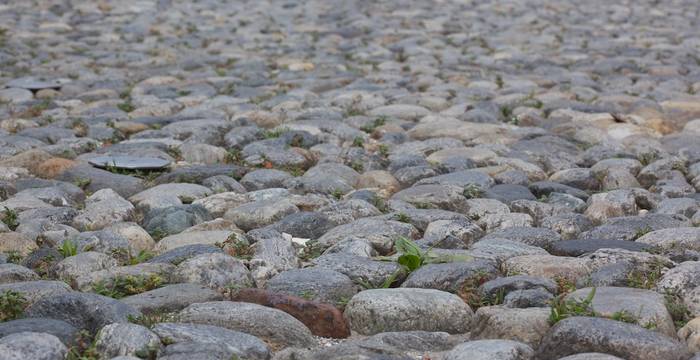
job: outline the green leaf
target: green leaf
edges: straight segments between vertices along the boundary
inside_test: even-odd
[[[413,255],[419,258],[422,257],[422,252],[418,246],[412,241],[404,237],[399,237],[395,242],[395,246],[397,251],[401,253],[406,254]]]
[[[398,263],[407,267],[409,271],[413,271],[417,269],[422,265],[422,261],[420,257],[416,255],[410,254],[403,254],[405,255],[401,255],[398,259]]]

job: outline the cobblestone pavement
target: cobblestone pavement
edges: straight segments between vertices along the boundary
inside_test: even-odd
[[[460,0],[156,1],[140,0],[4,0],[0,10],[0,359],[168,359],[251,359],[612,360],[700,359],[700,297],[700,2],[688,0]]]

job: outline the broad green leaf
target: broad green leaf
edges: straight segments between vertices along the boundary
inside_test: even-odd
[[[422,262],[420,257],[412,254],[403,254],[405,255],[401,255],[398,259],[398,263],[407,267],[409,271],[409,272],[413,271],[417,269],[421,266]]]
[[[401,253],[406,254],[414,255],[420,258],[422,253],[419,247],[412,241],[404,237],[399,237],[395,242],[396,251]]]

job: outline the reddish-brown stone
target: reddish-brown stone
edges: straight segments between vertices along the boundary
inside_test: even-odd
[[[231,294],[231,300],[236,301],[253,303],[278,309],[290,314],[308,327],[314,335],[333,338],[346,338],[350,336],[350,331],[348,325],[339,309],[329,304],[324,304],[285,294],[277,293],[262,289],[248,288],[235,291]]]

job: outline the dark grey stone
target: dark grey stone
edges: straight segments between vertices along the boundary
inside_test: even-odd
[[[99,168],[106,169],[114,168],[118,169],[135,170],[158,170],[167,167],[170,163],[170,161],[164,159],[151,157],[119,156],[97,156],[89,159],[89,163]]]
[[[537,350],[536,358],[549,359],[555,359],[574,354],[588,352],[599,352],[619,356],[625,358],[632,358],[640,360],[654,360],[658,359],[679,360],[685,360],[691,356],[685,345],[676,340],[655,331],[645,329],[637,325],[602,318],[586,317],[572,317],[560,321],[548,331]]]
[[[569,240],[557,242],[550,247],[549,251],[552,255],[565,256],[570,256],[574,257],[595,251],[602,248],[616,248],[634,251],[644,251],[650,249],[651,246],[644,244],[631,241],[615,240],[601,240],[588,239],[584,240]]]
[[[191,245],[187,245],[176,248],[154,257],[146,262],[158,263],[170,263],[176,265],[188,259],[201,254],[212,253],[221,253],[224,251],[217,246],[204,244],[195,244]]]
[[[121,301],[126,304],[131,306],[145,314],[164,312],[173,312],[178,311],[194,303],[222,300],[223,296],[219,293],[211,289],[201,285],[195,284],[183,283],[168,285],[152,290],[123,298]]]
[[[482,260],[473,260],[475,261],[434,264],[428,264],[421,267],[411,273],[401,286],[407,288],[424,288],[441,290],[455,293],[462,289],[465,285],[472,287],[484,281],[490,280],[494,278],[498,275],[499,271],[494,262]]]
[[[122,197],[127,198],[135,194],[144,190],[144,186],[142,180],[132,176],[117,174],[104,170],[95,168],[89,165],[79,165],[68,169],[59,175],[57,179],[73,183],[87,183],[84,189],[93,193],[101,189],[110,188],[116,192]]]
[[[538,200],[530,191],[527,187],[519,185],[507,184],[500,184],[492,187],[485,191],[483,197],[488,198],[495,199],[507,204],[517,200]]]
[[[165,342],[170,344],[191,343],[205,344],[215,347],[219,345],[226,348],[226,352],[232,353],[227,357],[230,358],[234,355],[247,359],[254,359],[267,360],[270,356],[270,351],[266,345],[259,339],[254,336],[241,332],[215,326],[195,324],[161,323],[154,326],[152,330]],[[166,354],[173,353],[175,348],[166,349]]]
[[[369,258],[352,255],[339,253],[335,254],[325,254],[313,260],[313,262],[317,267],[333,270],[346,275],[359,284],[369,284],[373,287],[381,287],[390,276],[395,276],[397,284],[399,283],[406,277],[406,271],[398,264],[394,262],[378,261]]]
[[[0,338],[4,337],[11,334],[23,332],[28,332],[47,333],[56,336],[61,342],[67,346],[73,344],[79,331],[76,327],[64,321],[47,318],[25,318],[0,323]]]
[[[80,329],[86,329],[92,332],[95,332],[107,324],[118,322],[128,322],[130,317],[137,317],[141,315],[139,311],[132,307],[120,301],[107,297],[95,294],[87,293],[72,292],[50,297],[44,298],[36,302],[25,311],[25,316],[29,318],[50,318],[65,321]]]
[[[334,225],[327,216],[319,212],[298,212],[286,216],[278,221],[268,226],[270,228],[283,233],[288,233],[295,237],[312,239],[316,239],[320,237],[333,227]]]

